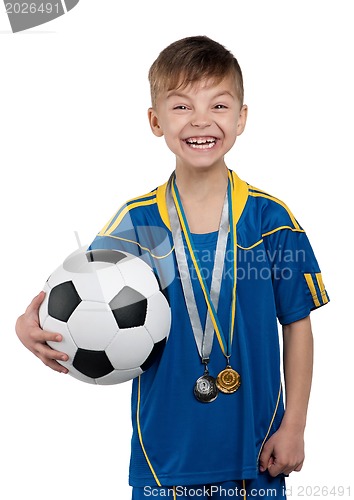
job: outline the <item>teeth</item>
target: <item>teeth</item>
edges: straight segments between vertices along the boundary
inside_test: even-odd
[[[186,139],[186,142],[191,145],[196,144],[200,145],[203,144],[209,144],[214,145],[216,141],[216,139],[212,137],[207,137],[209,138],[190,138]]]
[[[206,143],[207,142],[201,143],[188,143],[191,148],[198,149],[209,149],[214,147],[215,145],[215,140],[214,142],[210,142]]]

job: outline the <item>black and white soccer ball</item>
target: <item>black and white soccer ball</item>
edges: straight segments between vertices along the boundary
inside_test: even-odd
[[[67,367],[72,376],[84,382],[103,385],[116,384],[130,380],[140,375],[160,358],[170,330],[171,316],[169,304],[161,290],[157,279],[153,271],[142,259],[122,251],[110,250],[93,250],[87,252],[81,249],[69,256],[58,269],[54,271],[45,284],[44,289],[46,296],[39,310],[40,325],[45,330],[59,333],[64,337],[61,343],[47,342],[52,348],[66,353],[70,357],[67,362],[59,361],[63,366]]]

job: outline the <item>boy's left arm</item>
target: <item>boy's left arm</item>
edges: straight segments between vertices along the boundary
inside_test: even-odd
[[[308,404],[311,386],[313,366],[313,339],[310,318],[309,316],[301,320],[283,326],[284,371],[286,402],[286,410],[280,427],[269,439],[265,444],[260,457],[260,471],[262,472],[268,469],[270,475],[274,477],[282,473],[287,475],[294,471],[301,471],[304,459],[304,434]]]

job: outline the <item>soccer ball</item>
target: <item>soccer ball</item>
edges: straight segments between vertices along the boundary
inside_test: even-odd
[[[150,367],[161,355],[169,333],[171,320],[170,308],[153,271],[142,259],[122,251],[110,250],[97,250],[87,251],[80,249],[68,257],[59,268],[54,271],[45,284],[44,289],[46,296],[39,310],[40,325],[45,330],[59,333],[64,337],[61,343],[47,342],[52,348],[66,353],[70,357],[67,362],[59,361],[63,366],[67,367],[72,376],[84,382],[103,385],[116,384],[130,380],[140,375]]]

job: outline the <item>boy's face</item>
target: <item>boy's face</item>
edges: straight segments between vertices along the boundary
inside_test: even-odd
[[[224,79],[217,85],[204,81],[188,85],[184,90],[175,90],[163,92],[158,96],[155,108],[150,108],[148,112],[151,129],[156,136],[164,136],[169,149],[176,155],[177,167],[184,166],[203,169],[220,165],[225,166],[224,157],[234,144],[236,139],[243,131],[246,123],[247,113],[247,107],[241,105],[237,96],[234,79],[230,76]]]

